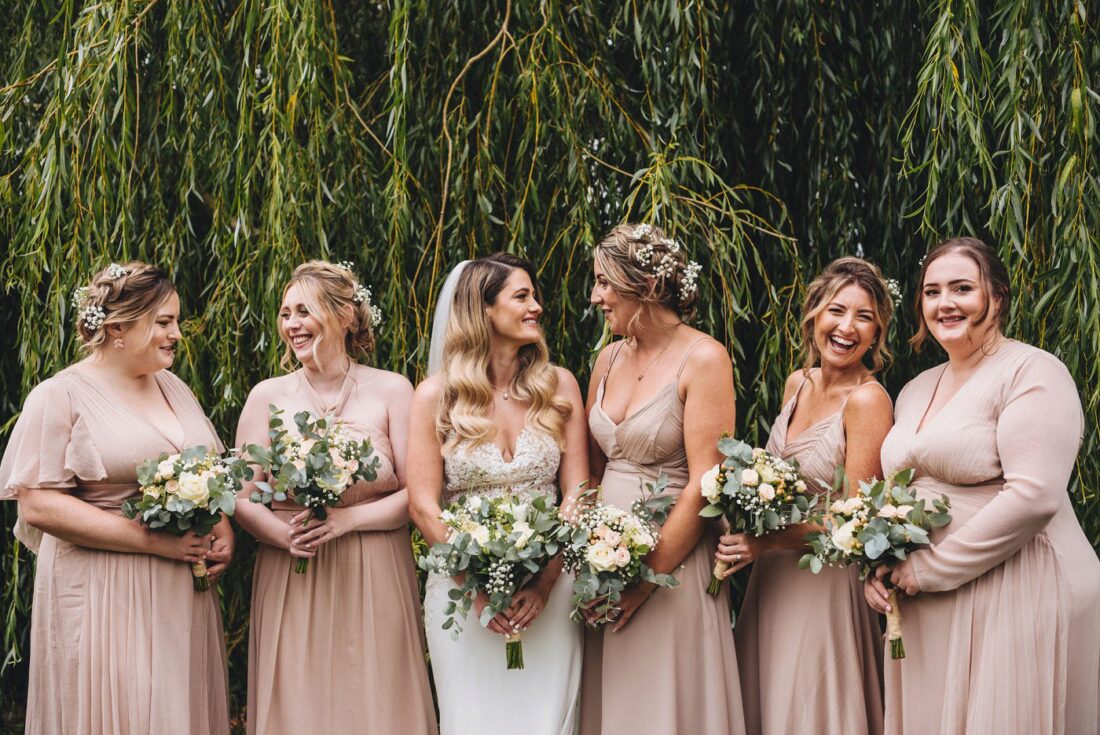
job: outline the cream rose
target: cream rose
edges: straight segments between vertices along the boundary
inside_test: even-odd
[[[607,531],[602,538],[609,546],[614,547],[618,546],[622,539],[622,534],[612,529],[607,529]]]
[[[774,484],[779,478],[773,468],[765,464],[760,470],[759,475],[761,482],[769,484]]]
[[[512,532],[520,534],[515,543],[516,549],[524,549],[534,534],[534,531],[526,521],[520,521],[513,524]]]
[[[761,484],[757,490],[759,497],[766,501],[770,501],[774,499],[776,493],[775,489],[772,485],[765,482]]]
[[[182,472],[179,478],[179,487],[178,496],[191,502],[200,507],[205,506],[209,498],[209,493],[205,477],[189,472]]]
[[[854,549],[854,545],[856,541],[855,531],[857,521],[853,520],[847,522],[832,532],[832,541],[838,548],[847,553],[851,553]]]
[[[629,564],[631,559],[629,551],[623,547],[618,547],[614,553],[614,562],[621,568],[625,567]]]
[[[475,525],[470,532],[474,540],[480,545],[484,545],[489,542],[490,536],[488,528],[482,525]]]
[[[170,458],[162,461],[157,465],[156,476],[159,479],[165,479],[174,476],[174,463]]]
[[[721,493],[718,482],[718,477],[720,473],[720,466],[716,465],[701,476],[700,489],[703,496],[711,503],[717,503],[721,497]]]
[[[587,560],[591,567],[598,571],[611,571],[616,568],[615,553],[613,549],[605,543],[601,542],[597,542],[589,547],[587,553]]]
[[[747,486],[752,487],[756,485],[760,482],[760,476],[754,469],[744,469],[741,474],[741,484]]]
[[[878,515],[885,518],[893,519],[898,517],[898,508],[889,503],[884,505],[878,510]]]

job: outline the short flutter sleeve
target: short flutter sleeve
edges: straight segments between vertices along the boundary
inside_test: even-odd
[[[75,487],[79,480],[96,481],[104,479],[107,475],[85,420],[75,411],[68,381],[56,376],[40,384],[28,395],[0,462],[0,499],[15,497],[23,489],[65,489]]]

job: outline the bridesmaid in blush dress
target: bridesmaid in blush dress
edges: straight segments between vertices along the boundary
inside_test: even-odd
[[[798,558],[809,550],[803,539],[815,526],[801,524],[758,538],[742,533],[722,537],[717,558],[731,565],[727,576],[751,562],[753,567],[735,634],[748,732],[769,735],[820,732],[863,735],[882,732],[881,666],[881,636],[876,617],[865,605],[857,570],[826,567],[816,576],[797,567]],[[882,442],[893,422],[892,402],[874,377],[889,356],[884,343],[894,307],[879,268],[858,258],[846,257],[833,262],[809,286],[802,317],[805,367],[788,377],[782,410],[773,425],[767,448],[773,454],[798,461],[801,473],[811,490],[821,495],[818,506],[828,507],[832,481],[839,466],[845,467],[848,495],[857,494],[860,481],[883,476],[879,460]]]
[[[39,384],[28,396],[0,464],[0,496],[17,496],[21,518],[15,534],[37,554],[32,611],[26,733],[38,735],[147,735],[229,735],[225,653],[217,593],[194,591],[189,563],[207,560],[209,577],[216,578],[228,564],[233,550],[232,529],[224,518],[209,538],[156,532],[123,517],[120,504],[140,494],[135,467],[144,460],[199,445],[224,449],[190,389],[170,371],[179,333],[179,300],[166,272],[154,266],[133,262],[105,268],[78,294],[77,333],[88,356]]]
[[[339,418],[354,435],[369,437],[381,462],[376,481],[351,486],[323,522],[314,519],[304,526],[308,513],[291,501],[275,502],[270,508],[249,502],[251,483],[242,491],[236,514],[242,526],[260,540],[254,569],[249,647],[247,730],[258,735],[372,733],[435,734],[436,727],[423,647],[417,586],[407,524],[406,435],[412,387],[405,377],[357,363],[373,349],[372,310],[368,294],[348,268],[312,260],[298,267],[285,288],[277,329],[287,348],[284,364],[300,363],[298,371],[259,383],[250,393],[239,421],[237,444],[268,444],[269,403],[281,408],[288,423],[297,411]],[[295,557],[311,559],[304,575],[293,572]]]
[[[884,577],[910,596],[900,598],[906,658],[885,661],[886,733],[1092,734],[1100,731],[1100,562],[1077,521],[1067,491],[1083,429],[1083,415],[1076,387],[1065,366],[1051,354],[1003,336],[1001,327],[1011,299],[1008,274],[994,252],[978,239],[957,238],[940,243],[927,256],[921,274],[918,310],[921,328],[912,341],[918,349],[930,334],[948,355],[948,361],[915,377],[897,397],[895,425],[882,446],[883,469],[915,468],[914,491],[922,498],[949,496],[953,522],[933,534],[933,545],[867,581],[864,590],[868,603],[879,612],[887,607]]]
[[[605,347],[595,363],[588,399],[593,484],[601,483],[604,501],[626,509],[638,497],[641,483],[654,481],[662,471],[670,479],[666,492],[678,498],[648,563],[657,573],[673,573],[681,585],[657,591],[651,583],[641,582],[625,589],[613,624],[585,632],[581,732],[586,734],[680,733],[726,735],[745,732],[728,597],[707,595],[718,528],[697,515],[703,506],[699,478],[721,458],[716,441],[734,426],[733,368],[726,350],[712,338],[684,324],[696,300],[698,265],[686,262],[682,247],[651,225],[619,225],[595,247],[593,304],[600,308],[612,332],[629,337]]]

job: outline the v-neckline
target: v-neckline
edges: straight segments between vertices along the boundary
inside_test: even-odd
[[[606,374],[600,383],[598,399],[596,406],[606,419],[617,429],[641,413],[655,403],[658,398],[667,391],[669,387],[678,385],[678,377],[656,391],[654,395],[633,412],[627,415],[619,422],[614,421],[602,406],[606,391]]]
[[[132,416],[140,420],[150,427],[176,449],[182,451],[186,442],[187,433],[176,406],[161,382],[160,371],[152,375],[156,385],[178,426],[180,433],[178,441],[172,437],[162,428],[145,416],[132,409],[126,402],[112,395],[113,391],[101,385],[89,375],[85,374],[83,370],[78,369],[73,371],[106,400],[119,406]]]
[[[504,450],[494,441],[489,442],[496,450],[500,459],[504,464],[509,466],[515,463],[524,435],[528,432],[529,427],[525,426],[516,436],[514,449],[510,453],[512,459],[506,459],[504,455]]]
[[[353,381],[351,374],[354,367],[354,362],[346,372],[335,402],[330,410],[322,400],[320,395],[309,380],[305,373],[303,367],[300,375],[302,384],[313,405],[318,411],[319,417],[332,416],[339,416],[350,397]]]
[[[950,407],[957,398],[975,379],[978,375],[999,353],[1010,341],[1006,339],[1001,344],[996,351],[985,356],[969,377],[963,382],[939,409],[935,414],[929,416],[928,413],[931,408],[950,362],[945,364],[939,375],[917,423],[914,428],[914,436],[920,436],[928,427],[932,423]]]

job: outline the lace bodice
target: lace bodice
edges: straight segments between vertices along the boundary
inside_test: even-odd
[[[557,475],[561,452],[553,437],[538,428],[525,427],[517,438],[515,453],[511,461],[505,461],[498,447],[490,441],[473,447],[468,441],[459,442],[444,460],[445,477],[442,501],[444,508],[462,496],[473,494],[490,497],[506,495],[532,495],[543,494],[555,499],[557,488]]]

